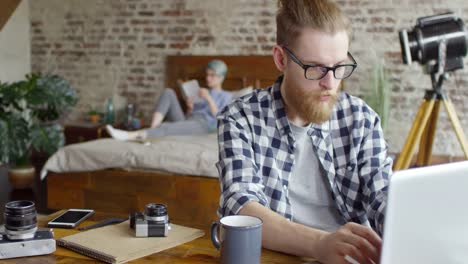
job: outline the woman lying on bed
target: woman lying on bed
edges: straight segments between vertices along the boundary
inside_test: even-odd
[[[106,125],[106,129],[113,138],[119,140],[129,140],[155,138],[170,135],[189,135],[209,133],[216,129],[216,113],[229,103],[232,99],[231,93],[227,92],[222,89],[222,85],[226,75],[227,67],[223,61],[219,60],[213,60],[208,63],[206,71],[206,82],[209,89],[204,88],[200,88],[199,93],[201,100],[193,101],[193,98],[186,98],[185,103],[188,111],[184,114],[181,106],[173,89],[166,88],[160,97],[156,105],[152,120],[151,128],[134,131],[128,131],[116,129],[110,125]],[[170,122],[161,122],[166,118]]]

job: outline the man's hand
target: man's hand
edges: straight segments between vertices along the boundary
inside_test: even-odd
[[[256,216],[263,220],[262,235],[262,246],[268,249],[282,252],[294,255],[313,258],[324,264],[347,264],[351,263],[344,257],[352,258],[361,264],[374,263],[378,263],[381,249],[381,238],[370,228],[354,223],[348,223],[340,228],[335,233],[330,233],[316,229],[290,221],[267,208],[257,202],[248,202],[240,211],[240,214]]]
[[[361,264],[366,264],[379,263],[382,242],[380,237],[370,228],[354,223],[348,223],[333,233],[324,234],[317,243],[317,254],[316,258],[322,263],[327,264],[345,264],[350,263],[345,258],[345,256],[349,256]]]

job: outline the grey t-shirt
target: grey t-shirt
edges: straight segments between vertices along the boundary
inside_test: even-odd
[[[307,134],[309,127],[299,127],[291,124],[291,129],[296,140],[295,159],[294,167],[289,182],[289,197],[292,209],[293,221],[299,223],[318,229],[333,232],[346,222],[340,215],[331,196],[329,183],[321,169],[319,161],[316,155],[312,140]]]

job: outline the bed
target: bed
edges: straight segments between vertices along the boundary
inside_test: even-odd
[[[164,203],[168,206],[169,216],[176,223],[202,227],[206,227],[217,218],[216,212],[218,205],[220,189],[215,165],[218,155],[216,134],[203,136],[185,137],[168,137],[148,142],[129,142],[123,145],[109,139],[67,146],[58,152],[69,152],[61,157],[53,154],[44,167],[47,172],[47,204],[49,209],[80,208],[89,208],[117,215],[126,215],[134,211],[141,211],[145,204],[152,202]],[[178,80],[197,79],[204,86],[205,66],[211,59],[220,59],[226,62],[229,70],[224,83],[224,89],[235,92],[246,87],[260,88],[270,86],[275,80],[279,73],[274,65],[272,56],[168,56],[166,63],[166,87],[176,87]],[[163,153],[158,157],[146,157],[139,160],[137,155],[147,149]],[[101,152],[94,153],[94,158],[85,150],[90,145],[102,145]],[[117,160],[112,160],[110,153],[116,153],[115,146],[126,151]],[[183,157],[189,153],[197,158],[193,161]],[[106,157],[107,154],[112,161],[101,162],[100,157]],[[62,166],[65,162],[76,161],[74,166]]]

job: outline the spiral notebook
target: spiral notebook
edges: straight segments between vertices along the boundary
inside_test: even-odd
[[[204,235],[202,230],[171,224],[171,229],[168,237],[156,237],[138,238],[134,236],[134,231],[129,228],[129,222],[127,221],[116,225],[108,226],[87,231],[61,238],[57,240],[57,245],[61,246],[84,255],[109,263],[123,263],[146,256],[177,246],[186,243]]]

